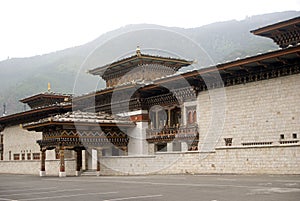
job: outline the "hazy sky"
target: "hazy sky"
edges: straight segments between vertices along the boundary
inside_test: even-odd
[[[147,23],[188,28],[192,27],[196,27],[218,21],[223,21],[233,19],[241,20],[248,16],[273,12],[291,10],[300,10],[300,0],[205,0],[149,0],[145,1],[141,0],[83,0],[81,1],[71,0],[0,0],[0,60],[15,57],[25,57],[47,53],[83,44],[92,40],[104,33],[128,24]]]

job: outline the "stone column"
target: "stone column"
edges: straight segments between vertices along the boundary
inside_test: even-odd
[[[59,177],[65,177],[66,175],[65,170],[65,166],[64,151],[64,147],[62,146],[61,145],[59,149],[60,153],[59,151],[60,159],[60,164]]]
[[[169,142],[168,144],[167,142],[167,152],[172,152],[173,150],[173,142]]]
[[[134,128],[128,129],[129,140],[128,147],[128,155],[148,155],[148,143],[146,140],[146,130],[148,127],[148,111],[144,110],[139,110],[137,111],[133,111],[129,113],[129,115],[132,121],[136,123],[136,125]]]
[[[101,166],[100,162],[100,158],[102,155],[102,150],[101,149],[97,149],[97,166],[96,170],[97,172],[97,176],[100,176],[100,164]]]
[[[181,151],[184,152],[188,151],[188,146],[187,142],[181,142]]]
[[[41,159],[41,164],[40,175],[41,177],[46,176],[45,166],[46,156],[46,149],[41,149],[40,158],[41,158],[40,161]]]
[[[84,170],[88,170],[88,155],[87,150],[82,150],[83,154],[82,152],[82,169]]]
[[[82,168],[82,151],[81,149],[77,149],[76,151],[75,149],[76,155],[76,176],[80,176]]]

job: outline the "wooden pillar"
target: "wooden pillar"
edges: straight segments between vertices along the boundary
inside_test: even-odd
[[[100,162],[100,158],[102,155],[102,150],[101,149],[97,149],[97,171],[96,169],[97,173],[97,176],[100,176],[100,164],[101,166]]]
[[[41,149],[40,156],[41,163],[40,174],[41,177],[46,176],[45,166],[46,156],[46,149]]]
[[[59,148],[60,164],[59,177],[65,177],[66,175],[65,171],[65,167],[64,152],[64,148],[65,147],[61,146]]]
[[[167,124],[170,128],[172,126],[171,123],[171,109],[168,109],[168,122]]]
[[[83,150],[79,149],[74,150],[76,151],[76,176],[80,176],[82,167],[82,151]]]

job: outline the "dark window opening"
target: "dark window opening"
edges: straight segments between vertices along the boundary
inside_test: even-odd
[[[284,139],[284,134],[280,134],[280,139]]]
[[[232,138],[224,138],[225,142],[225,146],[232,146]]]
[[[15,160],[20,160],[20,154],[13,154],[14,161]]]
[[[40,160],[40,153],[33,153],[33,159],[36,160]]]
[[[159,152],[166,152],[167,150],[167,143],[162,143],[164,144],[158,144],[156,145],[158,153]]]
[[[295,139],[297,138],[297,134],[295,133],[292,134],[294,140]]]
[[[60,157],[59,149],[55,149],[55,159],[59,159]]]
[[[112,156],[119,156],[119,149],[118,148],[112,147]]]

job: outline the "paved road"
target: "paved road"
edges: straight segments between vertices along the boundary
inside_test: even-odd
[[[43,177],[23,175],[10,175],[0,174],[0,201],[5,200],[52,200],[56,201],[63,200],[106,201],[121,201],[125,200],[136,201],[215,201],[267,201],[271,200],[300,201],[300,175],[295,176],[277,175],[157,175],[149,176],[97,177],[92,176],[59,178],[57,177]]]

